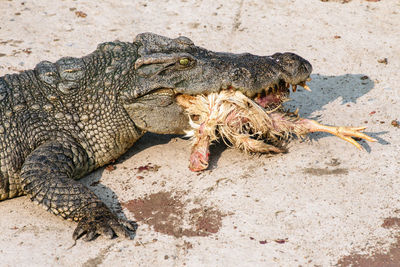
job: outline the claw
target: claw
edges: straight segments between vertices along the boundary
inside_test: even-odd
[[[75,240],[75,241],[81,237],[86,231],[86,230],[80,227],[77,227],[74,231],[73,236],[73,240]]]
[[[92,241],[97,236],[96,231],[95,229],[90,229],[87,233],[83,238],[84,241],[89,242],[87,241]]]
[[[126,224],[125,226],[125,221],[121,221],[121,219],[119,219],[117,223],[117,221],[110,223],[110,226],[116,235],[120,237],[129,238],[131,237],[130,229],[127,229]]]
[[[134,221],[119,219],[120,224],[121,224],[127,228],[125,229],[127,229],[133,232],[137,232],[136,231],[138,227],[138,224]]]
[[[105,227],[101,227],[99,230],[100,233],[108,238],[111,239],[114,237],[114,233],[112,229]]]
[[[107,208],[104,206],[100,206],[93,210],[89,210],[88,215],[84,217],[79,221],[78,225],[73,234],[73,238],[75,241],[81,237],[86,241],[90,241],[94,239],[99,235],[103,235],[110,239],[114,237],[114,236],[123,237],[131,239],[133,238],[136,231],[137,225],[133,222],[118,218]]]
[[[340,127],[323,125],[313,120],[303,119],[300,123],[305,126],[306,126],[309,132],[325,132],[330,133],[352,144],[361,150],[362,149],[361,145],[354,140],[353,137],[360,138],[372,142],[376,142],[375,139],[361,132],[367,128],[365,127],[354,127],[338,126]]]
[[[297,85],[292,85],[292,92],[296,92],[297,88]]]

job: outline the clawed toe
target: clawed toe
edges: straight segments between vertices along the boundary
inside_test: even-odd
[[[126,220],[122,219],[118,219],[118,221],[112,223],[111,227],[116,236],[121,237],[123,237],[129,239],[133,239],[137,228],[137,226],[136,222]]]
[[[106,236],[106,237],[111,239],[115,237],[122,237],[130,239],[133,239],[138,225],[134,222],[118,218],[114,215],[110,213],[110,214],[92,217],[86,217],[81,219],[78,225],[73,234],[73,239],[76,240],[82,237],[86,241],[90,241],[95,239],[100,235]]]

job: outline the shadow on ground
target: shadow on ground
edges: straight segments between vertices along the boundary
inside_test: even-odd
[[[340,99],[344,110],[347,104],[352,103],[356,103],[357,99],[368,93],[372,89],[374,88],[374,83],[366,74],[348,74],[336,76],[326,76],[318,74],[311,75],[312,80],[309,85],[313,92],[307,92],[299,86],[300,93],[291,94],[292,101],[289,102],[285,105],[291,110],[299,108],[301,116],[305,118],[314,119],[322,123],[325,123],[319,120],[319,116],[310,116],[316,111],[320,111],[325,109],[324,106],[331,102],[336,101]],[[365,132],[370,136],[376,139],[380,144],[385,145],[389,144],[388,142],[378,136],[385,134],[387,132],[379,132],[377,133]],[[315,133],[308,136],[311,141],[316,141],[331,134],[325,133]],[[367,142],[361,141],[360,143],[367,152],[371,152],[370,147]],[[360,125],[342,125],[345,126],[363,126],[363,122],[360,121]],[[341,109],[336,111],[340,113]]]
[[[292,93],[291,96],[292,100],[287,104],[291,108],[299,107],[302,116],[309,117],[314,112],[320,110],[324,110],[324,106],[329,103],[338,99],[341,99],[343,105],[350,103],[356,103],[357,99],[366,94],[374,87],[374,83],[366,74],[348,74],[336,76],[326,76],[318,74],[311,75],[312,80],[309,85],[313,92],[305,92],[305,90],[298,86],[300,93]]]

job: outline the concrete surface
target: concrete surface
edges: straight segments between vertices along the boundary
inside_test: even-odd
[[[172,37],[183,35],[190,37],[196,44],[216,51],[245,52],[267,55],[280,51],[293,51],[310,60],[314,68],[311,94],[299,89],[289,107],[299,107],[301,116],[312,118],[324,123],[339,125],[368,126],[367,133],[377,139],[377,143],[361,143],[366,150],[360,151],[338,138],[324,134],[312,134],[309,139],[292,141],[289,154],[270,157],[262,156],[251,157],[220,145],[213,146],[211,169],[199,174],[188,171],[190,141],[174,136],[145,135],[123,158],[107,169],[101,169],[82,180],[121,216],[139,221],[137,237],[132,241],[120,239],[108,240],[102,237],[90,243],[79,241],[74,247],[71,236],[76,224],[49,214],[24,197],[0,202],[0,266],[195,266],[330,266],[334,265],[373,266],[398,266],[400,257],[400,187],[399,170],[400,128],[391,125],[393,120],[400,120],[399,70],[400,66],[400,2],[395,0],[369,1],[347,1],[288,0],[272,1],[241,0],[223,1],[210,0],[152,1],[42,1],[0,0],[0,75],[32,68],[41,60],[54,61],[63,56],[82,56],[93,51],[98,43],[113,40],[131,41],[139,32],[150,31]]]

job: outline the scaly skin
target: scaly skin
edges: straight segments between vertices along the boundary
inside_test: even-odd
[[[78,225],[73,235],[74,240],[84,235],[86,240],[92,240],[98,235],[132,237],[136,226],[131,222],[117,218],[97,196],[76,180],[96,169],[116,159],[130,148],[146,131],[181,134],[189,128],[188,119],[182,107],[176,104],[175,98],[177,94],[197,95],[213,92],[228,88],[234,88],[252,97],[270,85],[282,82],[297,84],[305,81],[311,73],[311,65],[299,56],[289,53],[266,57],[244,54],[215,53],[196,46],[186,36],[172,39],[149,33],[137,35],[133,43],[115,42],[101,44],[93,53],[81,58],[63,58],[54,63],[43,61],[33,69],[17,74],[0,76],[0,201],[25,194],[51,212],[64,218],[77,221]]]
[[[95,169],[117,158],[123,153],[144,133],[136,127],[124,109],[118,102],[114,90],[120,86],[116,74],[112,72],[106,73],[108,68],[112,67],[115,57],[106,44],[102,46],[91,55],[81,58],[64,58],[55,63],[45,62],[39,63],[34,70],[24,72],[17,75],[6,75],[0,79],[0,92],[2,99],[0,107],[0,149],[1,153],[0,162],[1,169],[0,178],[0,200],[26,194],[35,202],[40,204],[50,211],[65,218],[82,222],[83,217],[87,221],[96,214],[100,214],[96,220],[100,222],[105,221],[106,226],[92,231],[86,231],[88,239],[94,238],[96,232],[110,235],[110,230],[122,233],[117,219],[97,196],[76,180]],[[121,64],[132,65],[135,59],[135,45],[119,43],[118,46],[125,50],[120,57]],[[77,233],[88,227],[79,223]],[[129,229],[125,228],[124,235],[129,235]]]

